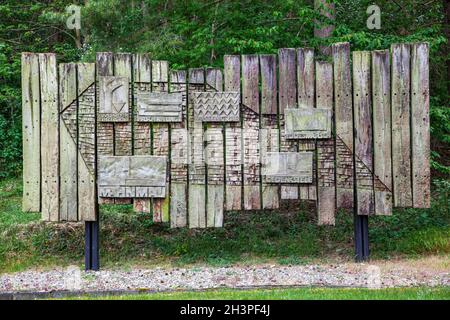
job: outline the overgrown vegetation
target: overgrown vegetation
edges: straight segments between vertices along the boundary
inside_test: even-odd
[[[317,226],[314,215],[306,207],[300,210],[277,213],[259,212],[252,214],[233,213],[227,214],[225,228],[210,230],[171,229],[166,225],[153,224],[150,215],[134,213],[131,206],[104,205],[101,209],[101,256],[103,266],[115,266],[126,267],[133,264],[165,264],[180,265],[191,264],[226,265],[234,263],[275,262],[282,264],[299,264],[319,260],[325,261],[330,258],[334,260],[351,261],[353,253],[353,216],[343,211],[337,215],[336,227]],[[52,224],[39,221],[39,214],[21,213],[21,183],[15,179],[0,184],[0,271],[14,271],[32,267],[75,264],[83,265],[84,227],[83,223],[65,224]],[[414,209],[396,210],[392,217],[374,217],[370,219],[370,235],[372,258],[383,258],[404,256],[411,257],[426,254],[450,254],[450,205],[449,201],[450,183],[441,181],[436,187],[431,209],[423,210]]]
[[[317,46],[339,41],[350,41],[354,50],[386,49],[395,42],[428,41],[431,49],[431,121],[434,176],[448,179],[450,159],[450,122],[448,65],[449,61],[445,16],[447,1],[427,1],[417,0],[397,1],[383,0],[377,1],[382,13],[382,30],[369,30],[366,26],[366,8],[374,2],[370,0],[336,0],[336,28],[332,37],[322,41],[313,37],[314,21],[325,22],[313,9],[312,0],[281,0],[245,1],[225,0],[218,1],[198,0],[179,1],[175,0],[104,0],[76,1],[72,0],[36,1],[3,0],[0,7],[0,178],[18,175],[21,169],[21,128],[20,53],[24,51],[41,52],[49,51],[58,53],[60,61],[93,61],[96,51],[107,51],[150,52],[153,58],[169,59],[173,68],[183,68],[205,66],[221,66],[223,54],[244,53],[274,53],[281,47]],[[75,3],[82,7],[81,33],[66,29],[65,22],[68,16],[64,8]]]

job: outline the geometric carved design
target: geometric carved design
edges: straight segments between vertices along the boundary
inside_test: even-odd
[[[164,198],[166,194],[167,156],[99,156],[98,163],[99,168],[98,177],[99,197],[130,198],[136,197],[141,198]]]
[[[122,77],[106,76],[100,78],[99,84],[100,88],[99,100],[100,100],[98,117],[98,121],[103,122],[125,122],[129,121],[129,81],[127,77]]]
[[[182,122],[182,93],[165,93],[155,92],[153,93],[139,94],[137,97],[137,110],[136,121],[141,122]]]
[[[75,144],[77,143],[77,130],[79,130],[78,137],[78,149],[87,167],[89,172],[93,175],[95,171],[95,88],[93,83],[78,97],[78,125],[77,122],[77,105],[76,101],[73,102],[62,111],[61,117]]]
[[[286,139],[316,139],[331,138],[331,109],[307,108],[290,108],[285,110],[286,124],[285,123]]]
[[[194,108],[194,117],[196,121],[203,122],[239,122],[239,116],[240,96],[239,92],[196,92],[192,93]]]
[[[312,183],[313,167],[313,152],[267,152],[264,161],[262,169],[263,182],[270,183]]]

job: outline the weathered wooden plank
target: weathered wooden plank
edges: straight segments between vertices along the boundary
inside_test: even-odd
[[[78,150],[77,154],[78,180],[78,216],[81,221],[97,221],[96,190],[95,174],[96,170],[95,137],[96,132],[95,128],[96,124],[95,85],[95,63],[77,63],[78,105]]]
[[[390,57],[389,50],[372,51],[372,89],[373,111],[374,168],[375,215],[388,215],[392,214],[392,177],[391,136],[391,114],[390,91]]]
[[[410,119],[410,88],[411,84],[410,71],[410,45],[406,44],[395,44],[391,46],[392,64],[392,82],[391,86],[392,112],[392,151],[393,173],[394,205],[400,207],[412,207],[411,165],[411,136]]]
[[[337,208],[353,208],[353,197],[353,125],[352,96],[352,82],[350,64],[350,43],[337,43],[332,46],[332,51],[334,67],[335,112],[336,162],[336,188]]]
[[[223,129],[224,126],[220,123],[208,123],[205,138],[205,153],[207,169],[207,202],[206,213],[207,219],[206,223],[207,227],[222,227],[223,222],[224,202],[224,152]],[[215,68],[206,68],[206,91],[219,92],[223,91],[223,74],[221,69]]]
[[[358,215],[370,215],[374,213],[373,169],[373,147],[372,124],[372,105],[370,88],[371,82],[371,78],[370,59],[371,55],[369,51],[353,51],[353,89],[354,111],[355,139],[355,167],[356,199],[356,210]]]
[[[261,118],[260,145],[261,149],[260,156],[260,161],[262,164],[266,154],[266,152],[275,152],[279,150],[279,133],[277,119],[277,76],[276,55],[260,55],[261,83]],[[280,189],[278,185],[269,184],[263,183],[261,187],[262,189],[262,209],[277,209],[280,205]]]
[[[225,169],[225,210],[241,210],[243,189],[242,184],[242,168],[241,127],[241,123],[225,123],[225,147],[226,151],[225,160],[226,164]],[[240,74],[240,56],[234,55],[224,55],[224,83],[225,91],[235,91],[240,92],[241,81]]]
[[[115,150],[114,139],[114,123],[98,122],[97,125],[97,155],[114,155]],[[98,52],[96,55],[96,68],[98,77],[105,76],[113,76],[114,70],[113,53],[107,52]],[[110,204],[114,203],[114,199],[110,198],[99,198],[99,204]],[[97,101],[99,101],[99,96],[97,96]]]
[[[156,123],[152,125],[153,147],[153,155],[164,155],[170,157],[169,152],[170,140],[169,131],[169,127],[167,123]],[[168,78],[169,70],[169,66],[167,61],[162,61],[152,60],[152,92],[168,92],[169,84]],[[170,217],[170,198],[168,194],[165,199],[153,199],[153,222],[168,222]],[[169,183],[169,178],[167,175],[167,183]],[[167,185],[167,190],[169,190],[169,186]]]
[[[318,225],[335,225],[336,200],[335,193],[335,150],[333,138],[328,139],[322,139],[317,141],[317,200]],[[324,62],[316,62],[316,94],[317,108],[333,109],[333,64]]]
[[[189,167],[189,195],[188,216],[189,228],[206,228],[206,189],[205,168],[203,138],[203,123],[194,120],[194,115],[192,99],[189,94],[192,92],[205,90],[205,74],[204,69],[198,68],[189,70],[188,93],[188,113],[190,141],[191,145],[190,150],[191,161]]]
[[[278,51],[279,67],[279,111],[280,133],[280,151],[298,151],[298,141],[285,139],[285,134],[284,129],[285,125],[284,110],[287,108],[293,108],[297,107],[297,102],[296,61],[296,50],[289,48],[283,48]],[[281,199],[298,199],[299,187],[296,185],[281,185]]]
[[[429,48],[427,43],[418,43],[412,45],[411,54],[411,113],[412,117],[411,122],[412,170],[412,192],[413,206],[419,208],[430,208],[430,130],[429,109],[430,105],[429,100]]]
[[[40,174],[41,170],[40,163],[40,111],[39,63],[39,59],[37,54],[29,53],[22,53],[22,127],[23,137],[23,195],[22,210],[25,212],[39,212],[41,209],[41,200],[40,196],[41,184],[41,179]]]
[[[151,78],[151,60],[147,54],[136,54],[133,58],[133,67],[134,71],[133,78],[134,83],[133,87],[134,91],[134,97],[135,115],[136,113],[136,95],[149,93],[152,89]],[[134,123],[134,155],[151,155],[151,124],[147,122],[136,122],[136,119],[133,119]],[[151,213],[151,199],[135,198],[133,202],[134,211],[139,212]]]
[[[298,108],[315,108],[315,74],[314,49],[308,48],[299,48],[297,51],[297,84]],[[299,191],[299,198],[301,199],[316,200],[316,184],[314,179],[312,184],[308,186],[300,186]],[[315,140],[304,141],[302,140],[299,144],[299,151],[315,150]]]
[[[41,103],[41,170],[42,178],[41,182],[42,186],[42,216],[44,220],[59,221],[59,120],[57,66],[55,54],[39,54],[39,69],[40,81]]]
[[[171,124],[171,169],[170,192],[170,223],[172,228],[187,226],[187,192],[188,164],[188,144],[187,121],[187,98],[186,71],[182,70],[171,71],[170,76],[170,92],[174,93],[178,92],[183,94],[183,122]]]
[[[257,55],[242,55],[242,97],[243,109],[242,111],[243,123],[242,127],[243,131],[242,137],[243,145],[243,161],[244,209],[247,210],[257,210],[261,208],[260,177],[259,133],[259,111],[260,107],[259,102],[259,60]]]
[[[78,221],[78,209],[77,194],[78,190],[77,149],[77,141],[76,136],[72,137],[64,121],[60,121],[60,167],[60,221]],[[77,106],[77,71],[76,64],[72,63],[59,65],[59,78],[60,112],[74,105]],[[77,123],[71,125],[77,127]],[[77,121],[75,112],[75,122]]]

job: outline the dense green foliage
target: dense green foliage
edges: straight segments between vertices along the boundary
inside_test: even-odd
[[[450,115],[447,70],[448,55],[444,30],[444,1],[376,1],[381,8],[382,20],[381,30],[369,30],[366,26],[368,0],[348,0],[336,1],[336,28],[332,37],[321,41],[313,37],[314,23],[327,23],[313,9],[311,0],[290,0],[236,1],[228,0],[210,1],[143,0],[139,1],[111,0],[72,1],[68,0],[49,1],[45,0],[33,1],[3,0],[0,7],[0,178],[21,173],[21,136],[20,121],[21,105],[20,82],[20,53],[24,51],[42,52],[49,51],[58,53],[60,61],[93,61],[96,51],[107,51],[150,52],[154,58],[168,59],[174,68],[184,68],[210,65],[221,66],[223,54],[240,53],[275,53],[279,47],[317,46],[338,41],[350,41],[353,49],[367,50],[388,48],[392,42],[428,41],[431,46],[432,105],[431,112],[433,159],[433,168],[445,175],[449,175]],[[75,2],[82,6],[81,34],[66,28],[65,22],[68,16],[64,8]]]

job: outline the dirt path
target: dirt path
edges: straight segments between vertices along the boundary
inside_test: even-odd
[[[450,286],[450,257],[428,257],[414,260],[376,261],[363,264],[350,263],[289,266],[271,265],[219,267],[163,268],[119,270],[103,270],[99,272],[85,272],[75,267],[62,268],[45,271],[29,271],[0,275],[0,293],[15,292],[45,292],[66,290],[71,291],[105,291],[128,290],[144,290],[159,291],[222,288],[226,287],[239,288],[289,286],[313,286],[368,287],[372,288],[410,286]]]

